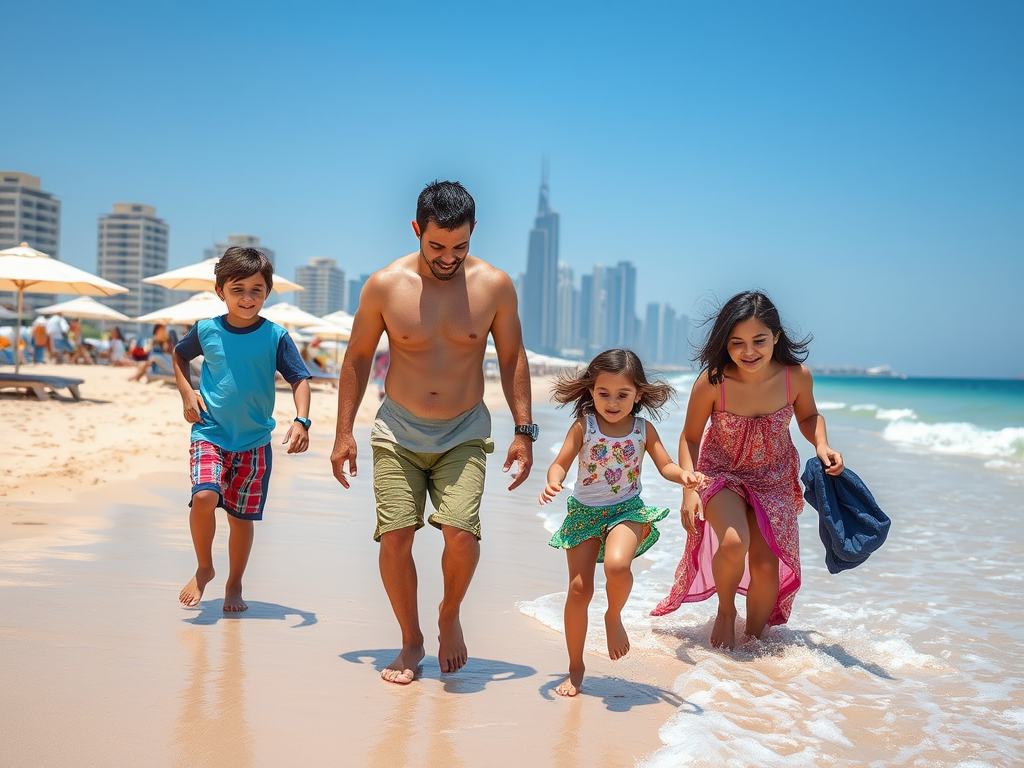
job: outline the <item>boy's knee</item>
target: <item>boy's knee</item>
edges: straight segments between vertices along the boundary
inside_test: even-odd
[[[220,500],[220,494],[214,490],[204,489],[195,493],[192,498],[192,505],[194,510],[197,506],[202,510],[211,511],[215,509]]]

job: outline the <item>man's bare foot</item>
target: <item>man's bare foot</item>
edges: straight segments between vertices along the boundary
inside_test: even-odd
[[[463,667],[468,659],[468,654],[459,617],[457,613],[450,619],[439,617],[439,642],[438,659],[441,673],[454,673]]]
[[[627,633],[623,625],[619,613],[612,616],[606,613],[605,617],[607,640],[609,656],[613,661],[623,657],[629,652],[630,646]]]
[[[582,683],[585,671],[585,667],[581,665],[578,669],[570,668],[569,675],[567,679],[556,688],[556,693],[561,696],[566,697],[573,697],[579,694],[582,690]]]
[[[415,679],[419,665],[425,654],[423,645],[421,644],[404,647],[395,660],[381,672],[381,676],[384,681],[406,686]]]
[[[227,612],[241,612],[248,610],[248,605],[243,601],[241,588],[226,588],[225,595],[222,611]]]
[[[735,646],[735,631],[736,611],[726,612],[720,608],[711,634],[710,642],[713,647],[718,647],[732,650]]]
[[[199,604],[206,586],[214,577],[215,573],[214,569],[211,567],[206,569],[198,568],[195,575],[181,591],[179,595],[179,600],[182,605],[186,607],[193,607]]]

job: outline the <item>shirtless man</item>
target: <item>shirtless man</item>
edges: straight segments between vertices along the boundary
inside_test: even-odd
[[[519,465],[509,491],[522,484],[531,470],[537,427],[532,423],[529,367],[522,341],[514,284],[506,274],[468,253],[475,223],[475,202],[461,184],[446,181],[428,184],[419,196],[413,229],[421,248],[373,274],[364,285],[340,375],[337,430],[332,462],[334,475],[346,489],[357,473],[353,421],[369,377],[380,334],[387,331],[390,353],[385,396],[371,432],[377,523],[374,539],[380,542],[379,564],[382,580],[402,632],[402,651],[382,673],[383,680],[403,685],[412,682],[425,653],[417,603],[417,575],[411,549],[415,531],[422,526],[427,495],[435,509],[428,522],[442,531],[444,595],[439,607],[439,665],[442,673],[456,672],[468,661],[460,620],[460,609],[479,558],[479,508],[484,485],[485,454],[493,451],[489,414],[484,404],[483,360],[489,333],[493,337],[504,393],[517,426],[503,469]]]

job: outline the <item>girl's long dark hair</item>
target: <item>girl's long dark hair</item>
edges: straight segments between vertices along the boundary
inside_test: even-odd
[[[632,380],[641,397],[634,405],[631,412],[634,416],[646,409],[654,419],[660,419],[667,403],[674,396],[674,388],[662,381],[648,382],[641,361],[635,353],[626,349],[610,349],[598,354],[585,369],[573,373],[563,372],[558,375],[552,390],[552,399],[560,405],[573,404],[573,416],[580,419],[586,413],[595,411],[592,389],[599,374],[626,375]]]
[[[781,322],[778,310],[767,295],[760,291],[749,291],[732,296],[717,313],[709,316],[705,323],[712,323],[711,330],[693,359],[701,364],[701,371],[707,371],[711,385],[718,385],[723,379],[726,366],[732,362],[728,352],[728,341],[737,323],[753,318],[763,323],[774,336],[778,336],[773,353],[773,358],[785,366],[799,365],[807,359],[809,345],[813,337],[809,334],[801,340],[792,340]]]

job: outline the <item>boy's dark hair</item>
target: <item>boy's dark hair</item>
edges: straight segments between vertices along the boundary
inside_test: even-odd
[[[586,413],[595,411],[592,389],[599,374],[606,373],[616,375],[625,374],[632,380],[640,396],[630,412],[635,416],[645,409],[654,419],[660,419],[665,406],[674,394],[674,389],[667,383],[660,381],[648,382],[641,361],[633,351],[626,349],[610,349],[598,354],[585,369],[570,373],[564,371],[557,376],[552,393],[552,399],[561,405],[573,403],[573,416],[580,419]]]
[[[809,334],[801,340],[792,340],[781,322],[778,310],[767,295],[760,291],[747,291],[733,296],[715,313],[708,315],[703,324],[713,323],[711,329],[693,359],[701,364],[702,371],[707,370],[710,384],[717,385],[724,379],[724,370],[732,361],[728,351],[728,343],[733,330],[737,323],[753,318],[764,324],[774,336],[778,336],[772,357],[785,366],[799,365],[807,359],[808,352],[807,348],[813,337]]]
[[[268,293],[273,286],[273,266],[267,256],[259,250],[248,247],[232,246],[226,250],[217,263],[214,268],[217,287],[222,289],[227,282],[246,279],[258,273],[265,279]]]
[[[422,237],[429,222],[433,221],[441,228],[449,231],[454,230],[468,223],[472,225],[475,221],[475,202],[466,189],[458,182],[436,180],[425,187],[418,197],[416,219]]]

